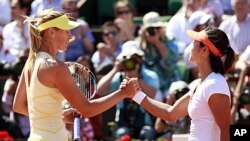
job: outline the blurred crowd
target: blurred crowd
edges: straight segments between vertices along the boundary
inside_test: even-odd
[[[128,77],[138,77],[142,90],[150,97],[162,102],[165,102],[172,105],[178,99],[192,88],[196,86],[196,80],[199,75],[196,65],[189,61],[190,49],[193,44],[192,40],[186,35],[186,30],[191,29],[199,32],[209,26],[216,27],[224,31],[230,40],[230,44],[237,56],[237,60],[230,73],[224,74],[231,89],[231,114],[232,124],[250,124],[250,82],[249,78],[250,74],[249,70],[250,60],[250,0],[182,0],[182,7],[167,21],[162,20],[160,13],[153,11],[149,11],[142,17],[142,24],[135,23],[136,9],[129,1],[123,0],[117,1],[114,6],[114,19],[104,22],[101,27],[101,41],[97,40],[93,33],[90,25],[79,14],[79,10],[82,0],[0,0],[0,7],[0,95],[1,101],[0,116],[0,140],[17,139],[26,139],[29,135],[29,122],[28,117],[12,112],[12,104],[20,74],[27,58],[29,53],[29,45],[28,27],[25,19],[29,16],[35,16],[43,10],[51,8],[66,11],[72,19],[80,23],[80,26],[70,31],[72,36],[69,42],[67,50],[58,52],[57,59],[65,62],[70,61],[77,62],[90,68],[95,75],[97,80],[97,92],[96,97],[100,97],[118,89],[123,78]],[[87,140],[124,140],[135,139],[144,140],[171,139],[173,134],[182,134],[189,133],[190,117],[185,117],[175,122],[168,122],[150,115],[145,109],[129,99],[125,99],[114,107],[114,111],[107,114],[104,113],[88,119],[86,118],[82,120],[82,136]],[[68,132],[72,135],[72,129],[71,125],[67,125]],[[103,126],[109,126],[110,132],[104,131]],[[105,121],[107,117],[111,118],[110,122]]]

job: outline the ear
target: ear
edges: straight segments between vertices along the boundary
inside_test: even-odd
[[[205,46],[202,52],[202,56],[207,56],[205,57],[209,56],[210,52],[208,47],[206,46]]]
[[[54,28],[50,28],[49,31],[50,36],[53,38],[54,38],[55,34],[55,29]]]

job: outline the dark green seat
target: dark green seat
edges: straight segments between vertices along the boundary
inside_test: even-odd
[[[182,4],[182,0],[168,0],[168,15],[173,15],[181,8]]]

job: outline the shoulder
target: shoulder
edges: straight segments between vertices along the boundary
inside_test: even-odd
[[[215,87],[219,87],[223,85],[223,86],[227,84],[226,80],[225,79],[221,74],[217,73],[213,73],[211,74],[206,78],[205,83],[206,87],[208,88]]]
[[[205,90],[208,95],[211,95],[217,93],[228,95],[230,95],[230,92],[228,84],[224,77],[221,74],[217,73],[213,73],[208,76],[208,77],[205,81],[204,86],[205,84]]]
[[[236,21],[236,17],[234,16],[232,16],[222,21],[219,27],[220,29],[223,28],[228,28],[226,26],[230,25],[228,24],[232,24],[236,23],[235,19]]]
[[[33,7],[31,8],[35,8],[38,7],[41,3],[42,5],[42,0],[34,0],[31,5]]]
[[[14,21],[12,22],[11,22],[7,24],[4,26],[2,31],[3,35],[9,33],[10,31],[11,33],[13,29],[16,24],[16,22]]]
[[[143,77],[148,77],[155,80],[157,79],[158,80],[159,79],[158,76],[156,72],[148,69],[144,67],[142,67],[142,71],[141,69]]]
[[[45,71],[49,71],[51,73],[56,73],[61,72],[67,69],[66,63],[65,65],[63,62],[53,59],[49,58],[45,59],[45,60],[41,62],[40,66],[40,70]]]

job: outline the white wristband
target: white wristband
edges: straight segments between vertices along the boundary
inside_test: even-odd
[[[141,91],[137,93],[136,93],[132,99],[133,100],[140,105],[142,101],[146,96],[146,94]]]

